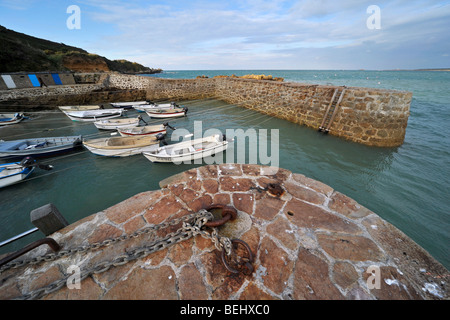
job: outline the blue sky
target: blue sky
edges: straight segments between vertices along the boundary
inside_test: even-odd
[[[450,67],[450,1],[366,1],[346,0],[342,1],[320,0],[293,1],[283,0],[216,1],[212,0],[177,1],[105,0],[57,1],[15,0],[0,0],[0,24],[10,29],[38,37],[79,47],[111,59],[125,59],[138,62],[147,66],[167,70],[248,69],[404,69]],[[66,11],[71,4],[80,7],[81,29],[67,29],[66,20],[71,16]],[[371,29],[366,26],[373,12],[366,9],[371,5],[376,5],[380,10],[380,29]]]

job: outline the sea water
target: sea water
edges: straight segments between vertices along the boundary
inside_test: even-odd
[[[204,130],[215,128],[224,131],[228,129],[258,129],[279,130],[279,166],[323,182],[354,199],[403,231],[449,269],[450,265],[449,245],[450,241],[450,169],[450,145],[448,120],[450,122],[450,73],[434,71],[353,71],[331,70],[326,71],[264,70],[201,70],[179,71],[174,70],[148,76],[167,78],[194,78],[198,76],[261,74],[283,77],[284,81],[392,89],[410,91],[413,95],[405,140],[399,148],[381,148],[365,146],[320,133],[315,130],[234,106],[218,100],[178,101],[189,108],[188,116],[168,121],[173,126],[193,131],[194,121],[202,121]],[[140,192],[159,189],[159,181],[169,176],[200,165],[188,164],[177,165],[151,163],[141,155],[123,158],[113,158],[97,156],[83,148],[75,152],[43,160],[44,164],[51,164],[56,168],[48,172],[37,169],[28,180],[0,190],[0,242],[32,228],[29,217],[30,211],[48,203],[54,203],[70,223],[107,208]],[[71,121],[59,111],[31,114],[29,119],[17,125],[0,128],[0,139],[10,140],[42,136],[82,135],[86,138],[109,136],[109,132],[101,132],[91,123],[79,123]],[[35,233],[0,249],[0,253],[16,250],[44,235]],[[134,117],[139,114],[135,111],[129,111],[126,116]],[[149,119],[145,114],[139,113],[147,121],[154,123],[159,121]],[[228,152],[235,152],[232,144]]]

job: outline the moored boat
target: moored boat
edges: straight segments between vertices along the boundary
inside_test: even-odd
[[[92,122],[104,119],[110,119],[120,117],[123,115],[124,109],[100,109],[98,110],[75,111],[65,112],[65,114],[73,121]]]
[[[130,118],[116,119],[118,118],[95,121],[94,124],[98,129],[108,130],[112,130],[125,129],[130,128],[137,127],[142,119],[140,116],[136,118]]]
[[[0,140],[0,158],[16,158],[29,156],[38,157],[49,156],[54,154],[71,150],[81,145],[82,136],[65,136],[63,137],[57,137],[35,138],[17,140],[7,141]]]
[[[15,163],[0,164],[0,188],[2,188],[16,183],[25,179],[34,171],[34,167],[27,167],[23,166],[20,162],[13,162]]]
[[[0,126],[13,124],[17,123],[21,121],[25,118],[23,114],[24,113],[0,113]]]
[[[223,135],[217,134],[197,139],[185,141],[169,145],[162,146],[151,151],[146,151],[142,153],[146,158],[152,162],[164,162],[166,163],[171,162],[176,164],[185,163],[189,163],[194,160],[204,158],[226,150],[228,145],[228,142]]]
[[[97,110],[101,108],[99,105],[75,105],[73,106],[60,106],[58,107],[61,111],[65,113],[67,112],[78,111],[82,111]]]
[[[174,102],[170,102],[172,103],[158,104],[152,103],[148,104],[136,105],[133,108],[139,112],[144,112],[148,110],[153,110],[157,108],[165,109],[172,108],[176,108],[180,107]]]
[[[121,108],[130,109],[136,106],[144,105],[148,105],[151,103],[147,101],[136,101],[134,102],[114,102],[109,104],[116,108]]]
[[[159,134],[165,135],[167,127],[175,131],[175,127],[170,126],[168,122],[165,122],[165,123],[157,125],[149,125],[140,127],[126,128],[124,129],[120,128],[117,130],[120,134],[122,136],[155,136]]]
[[[149,109],[145,111],[149,117],[154,118],[168,118],[185,116],[187,113],[188,109],[185,107],[181,108],[159,108]]]
[[[34,170],[37,165],[40,169],[50,170],[54,167],[50,165],[39,165],[35,160],[30,157],[25,157],[22,161],[18,162],[8,163],[4,164],[0,164],[0,188],[2,188],[19,182],[27,178]]]
[[[133,155],[152,150],[159,147],[159,142],[163,136],[152,136],[136,137],[132,136],[130,137],[114,137],[90,139],[83,141],[83,144],[88,150],[97,155],[116,157],[124,157]]]
[[[155,136],[158,134],[166,134],[166,128],[165,126],[161,124],[162,125],[152,125],[139,127],[127,128],[118,128],[117,130],[120,134],[120,135],[124,137],[129,136]]]

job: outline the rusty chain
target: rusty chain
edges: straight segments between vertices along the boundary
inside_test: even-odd
[[[219,251],[222,250],[222,254],[230,255],[232,251],[232,242],[229,238],[220,236],[216,228],[211,227],[214,218],[212,213],[204,209],[202,209],[197,212],[156,225],[141,229],[129,235],[125,235],[84,246],[80,246],[75,248],[52,253],[22,261],[8,263],[0,268],[0,274],[6,270],[13,268],[17,268],[28,265],[33,265],[42,262],[48,262],[53,261],[79,253],[84,253],[93,250],[109,246],[119,242],[138,237],[143,234],[148,234],[172,226],[182,223],[182,227],[176,231],[168,234],[163,237],[156,237],[154,233],[151,235],[152,239],[151,243],[139,248],[136,248],[116,257],[111,261],[102,262],[88,269],[82,271],[80,275],[80,282],[92,274],[97,274],[107,271],[113,266],[119,266],[127,263],[130,261],[146,257],[148,255],[180,242],[187,240],[198,235],[211,240]],[[48,286],[38,289],[23,296],[17,299],[38,299],[43,297],[62,288],[67,282],[69,275],[54,282]],[[230,211],[228,207],[222,207],[223,210],[222,215],[225,217]],[[211,234],[201,228],[208,226],[212,228]],[[228,221],[229,217],[221,220]],[[231,218],[235,219],[235,212]],[[228,270],[232,270],[225,264]],[[216,206],[209,209],[219,208]]]

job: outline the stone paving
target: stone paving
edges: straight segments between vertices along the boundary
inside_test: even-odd
[[[237,219],[217,228],[220,235],[244,240],[250,247],[255,257],[252,274],[230,273],[221,262],[221,255],[211,240],[197,236],[141,258],[110,268],[106,271],[91,275],[80,282],[80,289],[71,289],[66,285],[40,299],[123,299],[205,300],[209,299],[300,300],[309,299],[334,300],[375,299],[448,299],[448,271],[425,251],[400,231],[360,204],[322,183],[288,170],[254,165],[224,164],[205,166],[189,170],[168,178],[160,183],[161,189],[138,194],[114,206],[75,223],[50,236],[63,246],[63,250],[131,234],[135,231],[195,212],[214,203],[233,206],[238,212]],[[0,275],[0,299],[13,299],[47,286],[70,275],[67,270],[72,265],[78,265],[82,270],[113,259],[142,246],[149,241],[149,235],[143,235],[83,253],[76,253],[60,260],[5,270]],[[27,255],[31,257],[45,254],[48,248],[41,247]],[[281,195],[270,190],[275,184],[282,187]]]

